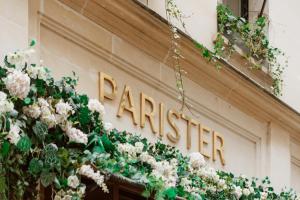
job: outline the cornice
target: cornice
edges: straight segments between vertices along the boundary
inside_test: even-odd
[[[187,77],[200,85],[241,110],[261,120],[275,122],[294,135],[299,135],[300,127],[300,114],[266,90],[259,84],[241,71],[236,67],[221,59],[220,62],[224,67],[218,72],[214,66],[203,59],[195,47],[191,38],[182,33],[182,38],[181,43],[182,49],[182,53],[185,58],[182,64],[188,73]],[[154,12],[144,7],[134,0],[91,0],[87,1],[83,0],[58,0],[113,33],[160,61],[163,62],[167,56],[170,43],[169,36],[169,29],[166,21]]]

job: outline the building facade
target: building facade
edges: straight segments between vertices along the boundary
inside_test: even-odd
[[[269,75],[265,71],[255,72],[247,69],[241,56],[237,55],[230,61],[222,61],[222,69],[218,71],[213,65],[200,56],[191,39],[197,40],[212,50],[213,41],[217,33],[216,11],[217,1],[177,1],[178,5],[183,13],[192,14],[184,20],[189,34],[181,34],[182,53],[184,57],[182,64],[188,75],[184,78],[187,100],[192,107],[181,112],[176,90],[174,72],[168,57],[170,42],[170,30],[165,18],[165,2],[158,0],[137,1],[133,0],[120,1],[116,0],[34,0],[27,1],[17,0],[9,1],[0,0],[0,21],[2,29],[0,36],[0,52],[1,56],[8,52],[27,47],[28,42],[34,37],[37,41],[37,47],[40,57],[56,77],[69,75],[74,71],[80,77],[79,90],[86,93],[90,96],[102,100],[107,111],[105,120],[112,122],[117,129],[141,134],[153,142],[161,138],[164,142],[177,147],[184,153],[199,151],[205,156],[210,164],[218,169],[261,178],[269,175],[274,186],[278,190],[285,187],[291,187],[300,192],[300,117],[297,100],[297,93],[291,86],[299,81],[295,76],[296,68],[295,46],[288,46],[284,39],[294,29],[289,25],[277,28],[276,23],[280,24],[277,18],[279,3],[270,1],[265,12],[274,20],[270,27],[270,39],[291,54],[291,66],[286,73],[283,101],[270,93]],[[236,8],[236,13],[241,15],[248,11],[249,21],[260,9],[260,4],[249,0],[247,9]],[[244,1],[235,2],[227,1],[228,5],[242,5]]]

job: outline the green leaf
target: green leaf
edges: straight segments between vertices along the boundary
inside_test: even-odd
[[[85,107],[80,108],[79,113],[79,120],[81,124],[81,125],[85,125],[89,123],[90,121],[90,115],[89,117],[90,112],[88,108],[88,107],[85,106]]]
[[[33,38],[30,43],[30,47],[31,47],[35,46],[36,42],[35,38],[34,40]]]
[[[28,97],[26,97],[23,101],[25,105],[29,105],[31,103],[31,99]]]
[[[87,105],[89,100],[87,95],[80,95],[79,98],[80,99],[80,103],[84,104],[82,105]]]
[[[174,187],[170,188],[164,191],[164,195],[169,199],[175,199],[177,195],[176,190],[176,188],[172,188]]]
[[[107,152],[112,152],[114,150],[114,146],[113,144],[107,136],[105,133],[101,138],[102,143],[104,147]]]
[[[22,136],[24,137],[20,137],[22,138],[18,141],[17,146],[18,149],[23,152],[28,152],[30,149],[32,144],[30,138],[27,136]]]
[[[45,187],[47,187],[51,185],[55,179],[56,175],[55,177],[55,173],[46,172],[42,172],[41,177],[40,177],[42,185]]]
[[[33,175],[38,175],[41,171],[43,167],[43,162],[40,160],[36,158],[34,158],[30,161],[29,165],[29,169],[28,167],[29,172]]]
[[[5,157],[8,155],[10,148],[10,143],[6,140],[5,140],[2,145],[1,152],[2,156]]]
[[[96,146],[93,148],[93,152],[96,153],[104,153],[105,151],[104,146],[103,148],[103,144],[102,146]]]
[[[48,126],[45,124],[39,121],[37,121],[35,125],[34,125],[32,129],[33,129],[33,131],[37,137],[40,141],[44,141],[46,136],[48,133]]]

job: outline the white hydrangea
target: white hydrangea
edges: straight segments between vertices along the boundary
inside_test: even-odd
[[[190,192],[192,191],[192,186],[191,188],[192,183],[193,182],[189,179],[185,177],[181,179],[180,184],[184,189],[185,191]]]
[[[242,192],[244,196],[249,196],[251,193],[249,189],[248,188],[244,188]]]
[[[73,111],[73,108],[68,104],[70,103],[66,103],[62,101],[59,102],[55,105],[56,111],[58,114],[65,116],[68,116],[71,111]]]
[[[268,193],[266,192],[262,192],[261,195],[261,200],[266,200],[268,197]]]
[[[147,163],[153,167],[156,165],[156,161],[154,157],[148,154],[148,152],[142,152],[139,157],[139,160],[142,162]]]
[[[240,196],[241,197],[243,193],[242,194],[242,190],[240,186],[234,186],[234,194],[238,200],[239,198],[240,200]]]
[[[86,145],[88,143],[88,139],[87,135],[80,130],[72,127],[68,127],[70,128],[67,128],[66,133],[69,138],[69,140],[70,142],[81,143]]]
[[[204,166],[205,166],[206,162],[203,155],[200,153],[198,152],[194,152],[190,154],[190,162],[191,166],[195,169],[198,169]]]
[[[22,70],[25,66],[25,64],[27,61],[28,63],[31,56],[31,55],[35,53],[35,50],[30,48],[24,51],[20,51],[12,53],[9,53],[7,56],[7,60],[11,65],[15,65],[15,68],[19,70]]]
[[[82,165],[80,169],[79,170],[79,174],[86,177],[91,179],[96,182],[97,185],[102,188],[102,189],[105,193],[109,193],[109,191],[105,183],[104,182],[104,176],[100,174],[100,172],[99,171],[95,172],[90,165]]]
[[[46,99],[42,98],[38,98],[38,103],[40,107],[49,107],[50,106]]]
[[[13,71],[7,75],[7,77],[3,79],[7,89],[9,90],[10,95],[15,96],[21,99],[24,99],[28,94],[30,90],[30,79],[28,75],[23,73],[23,72],[16,70]]]
[[[88,106],[89,110],[93,111],[91,112],[96,112],[100,113],[101,117],[102,116],[105,114],[105,110],[103,105],[96,99],[89,99]]]
[[[0,113],[4,113],[11,112],[14,110],[14,104],[11,102],[7,100],[7,96],[4,92],[0,92]]]
[[[37,104],[33,104],[28,106],[23,107],[23,111],[25,115],[34,119],[38,119],[36,118],[40,117],[41,113],[41,109]]]
[[[51,113],[49,109],[48,110],[44,108],[42,108],[42,110],[41,121],[47,125],[49,127],[47,128],[52,128],[57,124],[56,117],[55,115]]]
[[[135,145],[135,149],[136,153],[142,153],[144,148],[144,144],[141,142],[136,142]]]
[[[6,139],[8,139],[10,143],[11,143],[15,145],[17,144],[20,139],[21,138],[19,134],[21,130],[19,126],[17,124],[13,124],[15,125],[12,125],[8,134],[6,137]]]
[[[108,122],[104,123],[104,129],[108,131],[109,132],[113,129],[113,125],[114,124]]]
[[[166,188],[171,187],[175,187],[176,185],[177,179],[178,177],[177,172],[177,168],[176,164],[175,166],[164,160],[165,161],[156,162],[156,163],[151,174],[155,177],[160,178],[162,179]]]
[[[68,186],[74,189],[75,189],[79,186],[80,182],[77,176],[75,175],[71,176],[69,176],[67,180]]]
[[[218,183],[220,179],[220,178],[215,169],[211,167],[202,167],[204,168],[200,168],[197,172],[198,175],[205,178],[210,180],[214,182],[214,183]]]
[[[128,143],[124,143],[124,144],[121,143],[117,145],[119,146],[117,147],[119,152],[124,154],[125,153],[129,154],[127,155],[131,157],[136,157],[136,152],[137,154],[135,146],[132,145]]]
[[[28,66],[26,70],[28,74],[31,78],[36,79],[38,78],[43,80],[47,80],[48,74],[48,73],[45,67],[39,66]]]

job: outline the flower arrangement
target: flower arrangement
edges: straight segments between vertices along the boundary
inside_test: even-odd
[[[76,91],[77,78],[65,77],[58,81],[53,80],[48,69],[41,64],[30,63],[34,48],[9,54],[5,57],[4,65],[0,67],[0,167],[0,199],[7,200],[34,199],[38,197],[40,187],[51,187],[54,200],[75,200],[84,199],[86,187],[82,180],[86,178],[90,179],[105,192],[109,192],[106,182],[109,174],[115,174],[132,180],[145,186],[144,197],[152,196],[156,199],[174,199],[179,196],[190,200],[194,199],[271,200],[277,199],[296,200],[300,199],[293,190],[287,190],[280,193],[275,193],[268,178],[259,183],[258,179],[251,179],[244,176],[238,176],[209,167],[201,153],[193,153],[188,156],[181,154],[178,149],[164,144],[160,141],[154,144],[149,143],[146,139],[134,134],[112,130],[112,124],[103,122],[104,108],[100,102]]]

